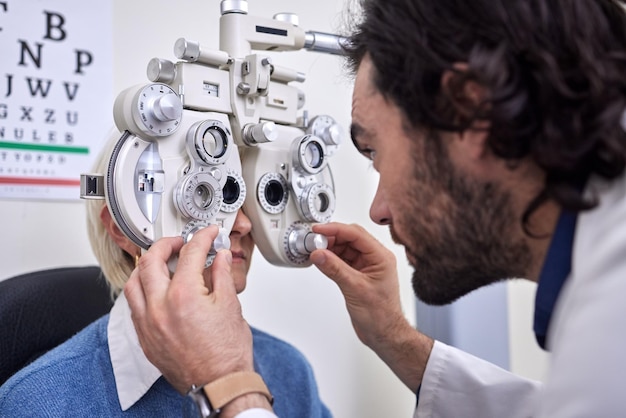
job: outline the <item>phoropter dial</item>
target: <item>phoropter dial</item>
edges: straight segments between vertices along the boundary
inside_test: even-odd
[[[306,132],[322,139],[327,145],[332,146],[332,145],[337,146],[343,142],[345,135],[343,128],[330,116],[326,115],[320,115],[313,118],[310,122]]]
[[[230,245],[231,245],[228,233],[220,229],[220,230],[210,249],[205,262],[205,268],[209,268],[212,264],[218,251],[222,249],[230,249]],[[189,242],[193,238],[194,234],[209,226],[211,224],[205,221],[193,220],[186,224],[181,232],[181,235],[185,243]],[[178,254],[175,254],[170,257],[167,264],[170,271],[172,272],[176,271],[176,267],[178,262]]]
[[[258,183],[257,190],[257,199],[263,209],[270,214],[277,214],[284,211],[288,201],[289,195],[289,191],[287,182],[281,174],[274,172],[269,172],[262,176]]]
[[[223,123],[217,120],[207,120],[193,125],[190,129],[187,136],[188,146],[200,160],[209,165],[216,165],[224,163],[228,158],[233,141],[231,132]]]
[[[313,118],[310,122],[307,129],[307,133],[322,139],[327,146],[326,153],[327,156],[332,156],[339,146],[344,140],[346,136],[344,129],[330,116],[326,115],[320,115]]]
[[[175,132],[181,122],[183,107],[180,98],[170,86],[160,83],[133,87],[122,92],[117,98],[114,105],[114,117],[116,125],[121,132],[127,130],[132,133],[153,138],[168,136]]]
[[[319,138],[313,135],[305,135],[299,140],[294,142],[292,153],[292,158],[294,166],[300,170],[310,174],[317,174],[325,168],[327,163],[326,156],[326,147],[323,141]]]
[[[328,184],[322,183],[313,183],[306,187],[303,192],[302,196],[299,197],[300,210],[306,219],[311,222],[326,223],[330,221],[335,209],[335,195],[333,190]]]
[[[327,248],[328,244],[327,238],[323,235],[312,232],[310,228],[307,224],[300,222],[295,222],[286,230],[283,241],[284,251],[290,261],[296,264],[302,264],[308,261],[309,256],[314,250],[319,249]]]
[[[247,192],[245,183],[243,178],[239,172],[229,168],[227,171],[227,178],[224,186],[222,190],[223,199],[221,209],[222,212],[231,213],[236,212],[244,203]]]
[[[222,189],[218,180],[212,174],[205,172],[195,172],[187,175],[181,178],[178,183],[174,195],[174,202],[179,211],[188,218],[199,220],[208,220],[213,218],[220,209],[223,200]]]

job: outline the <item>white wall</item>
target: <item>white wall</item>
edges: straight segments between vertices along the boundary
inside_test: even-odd
[[[272,267],[256,253],[247,290],[242,296],[244,311],[250,323],[293,343],[305,353],[313,365],[323,398],[337,417],[394,417],[411,416],[415,398],[378,359],[374,354],[360,344],[354,335],[340,294],[334,283],[317,273],[314,268],[301,270]],[[151,57],[173,59],[172,47],[177,37],[199,40],[204,47],[218,48],[219,0],[181,0],[174,2],[163,0],[114,0],[114,81],[115,93],[136,83],[146,83],[145,66]],[[82,202],[51,202],[2,200],[0,204],[0,280],[24,272],[58,266],[95,264],[86,236]],[[368,218],[369,205],[375,189],[376,175],[346,142],[331,163],[336,177],[337,197],[336,220],[363,224],[383,242],[395,250],[398,259],[403,302],[407,317],[413,321],[415,308],[409,282],[410,272],[402,249],[392,243],[386,228],[374,225]],[[346,129],[350,123],[351,82],[343,76],[340,59],[334,57],[302,51],[276,54],[273,62],[307,73],[307,82],[302,86],[307,94],[307,108],[311,115],[323,113],[333,115]],[[542,377],[546,357],[534,346],[531,331],[534,287],[517,283],[509,289],[509,316],[512,370],[532,377]],[[250,0],[250,14],[269,17],[278,12],[296,12],[300,17],[300,25],[306,29],[333,32],[341,21],[342,2],[326,0],[292,2],[285,0]]]

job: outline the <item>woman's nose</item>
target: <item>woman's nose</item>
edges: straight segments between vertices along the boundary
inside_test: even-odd
[[[247,216],[243,211],[244,210],[239,209],[233,226],[231,234],[233,233],[237,233],[242,236],[244,236],[250,233],[252,225],[250,220]]]

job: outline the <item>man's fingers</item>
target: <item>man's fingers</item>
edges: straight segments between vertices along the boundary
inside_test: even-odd
[[[192,284],[197,284],[198,277],[202,277],[207,257],[211,249],[212,244],[219,232],[219,227],[212,225],[202,229],[194,234],[191,240],[183,246],[180,252],[175,274],[173,281],[181,285]]]
[[[226,296],[236,296],[236,291],[233,277],[231,272],[232,258],[232,253],[228,250],[222,250],[217,253],[212,266],[211,269],[212,292],[219,297],[223,295]]]
[[[328,237],[333,246],[346,246],[351,247],[361,253],[370,253],[382,246],[378,241],[361,226],[354,224],[349,225],[334,222],[336,223],[318,224],[313,226],[313,231],[319,233]]]
[[[167,268],[167,262],[171,256],[179,251],[182,245],[182,239],[179,237],[169,238],[162,238],[152,245],[149,251],[142,255],[136,268],[146,300],[153,300],[164,296],[169,286],[169,271]]]
[[[339,223],[330,223],[314,225],[313,231],[325,235],[328,239],[329,245],[328,249],[357,270],[369,265],[376,265],[384,263],[387,259],[395,259],[392,253],[362,227],[355,224],[348,225]]]
[[[359,272],[356,271],[334,253],[328,250],[320,249],[311,253],[310,258],[313,264],[325,275],[337,283],[337,284],[342,290],[348,286],[352,282],[351,278]]]
[[[126,283],[123,290],[125,296],[131,309],[132,314],[138,317],[143,317],[146,310],[146,300],[137,269],[135,269]]]

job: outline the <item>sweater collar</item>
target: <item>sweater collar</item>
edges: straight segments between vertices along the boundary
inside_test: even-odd
[[[161,376],[161,372],[147,359],[139,343],[136,331],[132,322],[130,308],[122,292],[115,302],[110,314],[108,326],[108,343],[111,360],[118,398],[123,412],[128,409],[141,399]]]

